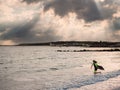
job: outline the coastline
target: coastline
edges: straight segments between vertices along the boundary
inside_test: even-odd
[[[120,74],[119,76],[112,78],[109,79],[105,81],[96,83],[94,84],[84,86],[79,88],[73,88],[68,90],[120,90]]]

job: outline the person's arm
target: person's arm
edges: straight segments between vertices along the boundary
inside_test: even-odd
[[[91,68],[92,70],[93,65],[92,63]]]

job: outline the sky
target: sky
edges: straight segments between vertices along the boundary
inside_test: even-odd
[[[44,42],[63,41],[115,41],[120,42],[120,0],[0,0],[0,45],[13,45],[23,43],[39,43]]]

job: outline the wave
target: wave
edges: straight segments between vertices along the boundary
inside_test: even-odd
[[[120,75],[120,70],[117,71],[109,72],[105,74],[100,74],[96,75],[98,74],[89,76],[84,76],[84,78],[88,77],[87,78],[86,80],[82,80],[81,82],[81,80],[73,81],[71,85],[64,86],[62,89],[58,89],[61,90],[66,90],[74,88],[79,88],[83,86],[94,84],[98,82],[106,81],[107,80],[111,78],[114,78]]]

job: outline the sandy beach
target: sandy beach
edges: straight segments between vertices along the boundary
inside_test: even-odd
[[[117,77],[113,78],[106,80],[108,81],[99,82],[95,84],[88,85],[78,88],[73,88],[68,90],[120,90],[120,76]]]

